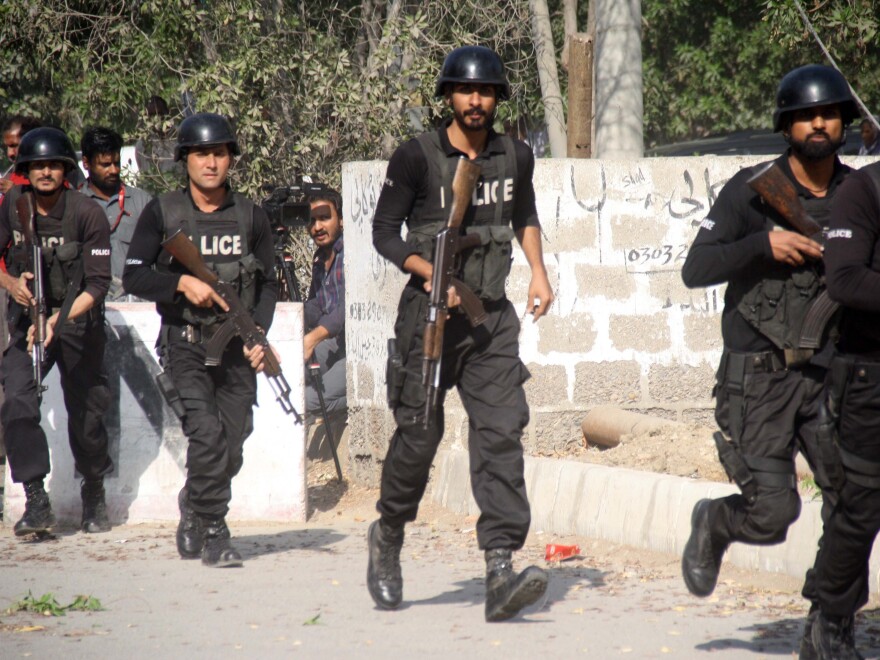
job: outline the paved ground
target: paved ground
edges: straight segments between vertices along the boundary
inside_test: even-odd
[[[405,603],[398,612],[377,611],[365,590],[365,534],[375,493],[361,489],[340,490],[329,485],[311,489],[316,509],[309,523],[300,525],[233,524],[233,532],[247,562],[243,569],[212,570],[176,557],[173,526],[125,526],[103,535],[90,536],[64,529],[53,542],[29,543],[13,538],[9,526],[0,531],[0,657],[131,658],[357,657],[374,658],[435,657],[538,658],[605,657],[756,658],[793,657],[805,611],[796,579],[725,569],[722,583],[714,596],[703,601],[689,596],[678,578],[678,558],[586,539],[533,536],[516,558],[519,568],[534,562],[552,571],[547,601],[513,623],[487,625],[483,619],[483,562],[474,542],[474,519],[458,517],[434,505],[424,506],[417,523],[409,527],[404,553]],[[105,609],[98,612],[71,612],[61,618],[3,610],[30,593],[36,598],[50,592],[63,605],[82,593],[98,597]],[[859,620],[859,645],[871,658],[880,655],[880,614],[874,602]],[[548,567],[543,558],[546,542],[577,542],[582,548],[582,557]]]

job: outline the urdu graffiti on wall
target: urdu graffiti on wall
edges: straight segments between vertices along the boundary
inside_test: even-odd
[[[694,177],[688,169],[683,170],[681,177],[684,184],[682,193],[678,188],[673,189],[662,208],[666,210],[670,218],[676,220],[690,220],[689,226],[695,231],[716,199],[720,190],[730,177],[715,181],[711,180],[709,168],[704,168],[702,175],[702,187],[697,188]],[[623,250],[623,260],[628,273],[650,273],[680,270],[686,258],[689,247],[689,242],[668,241],[661,244],[628,247]],[[640,168],[635,175],[624,177],[624,187],[645,181]],[[628,203],[636,200],[627,198]],[[645,200],[650,200],[650,193]]]

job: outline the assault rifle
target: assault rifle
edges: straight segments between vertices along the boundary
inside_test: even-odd
[[[31,195],[23,193],[16,201],[16,209],[29,254],[24,270],[33,274],[32,285],[33,302],[29,305],[29,313],[34,332],[31,352],[32,356],[34,379],[37,391],[38,400],[42,401],[42,393],[48,388],[42,384],[46,363],[47,305],[44,286],[42,250],[35,229],[35,209]]]
[[[480,300],[473,291],[455,276],[459,267],[459,253],[465,249],[474,247],[481,242],[477,234],[461,234],[461,225],[482,168],[465,157],[460,157],[452,183],[452,202],[447,226],[438,233],[434,250],[432,278],[423,341],[422,380],[426,394],[424,428],[428,428],[438,401],[444,328],[448,313],[448,288],[453,285],[460,299],[460,303],[472,326],[476,327],[485,321],[486,313]]]
[[[776,162],[771,162],[759,170],[746,182],[797,231],[807,237],[820,243],[824,243],[824,230],[814,219],[809,216],[800,201],[793,183],[783,172]],[[808,361],[821,346],[825,328],[839,308],[839,304],[832,300],[824,287],[805,316],[797,347],[784,349],[786,364],[790,366]]]
[[[187,269],[194,276],[212,287],[223,299],[229,307],[225,320],[206,344],[206,354],[205,365],[216,366],[220,364],[223,351],[233,336],[239,336],[249,349],[259,345],[264,346],[264,372],[278,401],[285,413],[294,415],[296,424],[303,422],[301,416],[290,401],[291,389],[284,376],[279,362],[271,348],[263,330],[259,328],[243,305],[236,290],[228,283],[221,280],[217,274],[206,265],[198,249],[181,229],[161,244],[163,248]]]

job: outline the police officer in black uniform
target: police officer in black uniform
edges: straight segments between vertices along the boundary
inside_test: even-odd
[[[849,659],[862,657],[854,647],[854,613],[868,602],[868,561],[880,524],[880,388],[880,165],[874,164],[852,173],[833,200],[825,259],[830,296],[844,306],[837,353],[833,359],[828,380],[829,408],[837,423],[839,451],[844,480],[838,503],[824,527],[823,543],[815,565],[819,610],[819,617],[813,625],[813,639],[819,658]]]
[[[524,544],[531,519],[524,481],[521,436],[530,416],[522,385],[529,375],[518,354],[519,321],[512,305],[505,296],[505,282],[510,268],[512,239],[516,234],[533,274],[527,298],[535,320],[545,313],[554,299],[544,266],[532,178],[534,160],[528,145],[496,133],[492,128],[497,102],[510,96],[503,65],[496,53],[484,47],[470,46],[454,49],[445,59],[436,87],[437,97],[444,97],[454,116],[436,130],[400,145],[391,158],[374,217],[373,243],[379,253],[411,276],[401,295],[395,331],[402,366],[389,372],[389,396],[397,424],[383,467],[378,508],[381,517],[369,527],[368,590],[379,608],[394,609],[402,602],[402,580],[399,559],[405,523],[415,520],[433,458],[444,431],[443,393],[455,385],[469,417],[469,446],[473,492],[482,513],[477,524],[478,546],[485,551],[487,566],[486,620],[506,620],[544,595],[548,575],[536,566],[515,575],[510,556]],[[483,245],[463,254],[460,277],[482,300],[489,317],[483,325],[473,329],[464,315],[453,309],[444,329],[440,402],[425,431],[425,390],[421,382],[422,344],[435,234],[447,223],[453,175],[459,158],[468,157],[482,166],[481,177],[463,224],[467,231],[478,232]],[[450,308],[457,304],[457,294],[450,288]],[[405,242],[400,235],[404,221],[409,231]]]
[[[714,591],[723,554],[732,541],[764,545],[783,543],[789,526],[798,517],[802,504],[796,488],[795,453],[799,450],[805,455],[824,494],[823,516],[828,516],[835,497],[817,437],[825,372],[831,347],[812,357],[792,350],[798,346],[803,321],[823,290],[821,245],[796,231],[746,183],[761,165],[738,172],[723,188],[694,240],[681,274],[689,288],[728,282],[722,319],[723,352],[716,383],[716,420],[728,439],[717,436],[722,464],[744,493],[713,500],[700,500],[693,510],[691,535],[684,550],[682,565],[684,581],[693,595],[706,596]],[[785,74],[778,89],[773,128],[782,132],[790,148],[775,161],[794,186],[806,211],[824,228],[828,224],[830,200],[850,169],[836,157],[847,126],[858,114],[845,78],[831,67],[807,65]],[[815,586],[808,572],[803,595],[815,603]],[[809,629],[803,643],[809,646]],[[808,658],[812,649],[802,649]]]
[[[103,418],[110,402],[103,366],[105,343],[103,301],[110,283],[110,252],[109,229],[101,207],[65,184],[65,177],[76,165],[76,156],[67,135],[59,129],[46,127],[30,130],[20,141],[15,170],[28,178],[29,184],[12,187],[0,206],[0,240],[9,274],[0,273],[0,282],[10,295],[9,324],[11,339],[0,366],[0,378],[6,397],[0,411],[13,481],[23,483],[27,501],[24,515],[14,526],[15,535],[48,534],[56,523],[43,482],[51,469],[47,437],[40,425],[40,396],[35,379],[30,347],[34,331],[28,311],[33,299],[29,239],[41,245],[43,258],[42,270],[47,307],[46,358],[44,373],[57,362],[68,420],[69,441],[77,470],[84,478],[81,489],[83,532],[108,532],[110,525],[106,508],[103,478],[113,470]],[[35,218],[19,216],[18,199],[29,198],[29,208],[35,209]]]
[[[226,282],[234,283],[257,324],[268,332],[273,317],[277,292],[274,270],[274,252],[270,222],[262,209],[231,189],[226,177],[239,148],[232,126],[224,116],[201,112],[185,119],[179,129],[174,159],[184,161],[188,179],[187,187],[155,198],[141,214],[130,246],[122,283],[128,293],[156,302],[162,321],[158,347],[161,362],[180,399],[183,429],[188,439],[186,483],[178,495],[181,517],[176,539],[181,558],[201,558],[204,565],[219,567],[242,565],[242,558],[232,545],[225,520],[231,495],[231,481],[243,465],[243,443],[253,430],[253,407],[256,401],[256,372],[263,369],[263,348],[247,349],[238,337],[231,339],[218,367],[205,366],[205,344],[224,319],[228,306],[210,286],[193,276],[160,247],[163,241],[182,228],[198,247],[207,264]]]

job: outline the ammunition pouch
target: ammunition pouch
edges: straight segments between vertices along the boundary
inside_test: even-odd
[[[803,327],[811,306],[821,292],[822,286],[821,278],[813,266],[805,266],[790,273],[762,279],[755,283],[743,294],[736,310],[759,332],[770,340],[781,350],[800,348]],[[793,353],[793,358],[802,362],[805,356],[800,353]]]
[[[461,279],[482,299],[492,301],[501,300],[505,295],[505,287],[512,263],[512,243],[514,236],[514,231],[510,226],[471,226],[466,229],[467,234],[476,233],[480,238],[480,244],[462,255]]]
[[[48,287],[48,299],[55,301],[63,301],[67,295],[71,284],[76,278],[76,271],[80,266],[81,244],[77,241],[63,243],[52,248],[43,248],[42,252],[44,261],[45,269],[48,275],[47,281]]]
[[[480,243],[472,248],[464,250],[455,257],[461,265],[457,270],[459,279],[471,289],[481,300],[496,301],[505,297],[506,282],[512,265],[512,242],[515,235],[513,228],[506,225],[481,225],[465,227],[465,233],[479,235]],[[407,243],[418,251],[418,254],[428,261],[433,261],[436,236],[446,225],[442,223],[435,223],[411,229],[407,237]]]
[[[386,393],[388,406],[392,411],[396,409],[400,401],[400,397],[404,381],[404,373],[402,357],[397,348],[397,340],[391,337],[388,341],[388,352],[386,368]]]
[[[713,436],[719,454],[719,458],[730,480],[737,484],[748,504],[754,504],[757,499],[759,486],[776,489],[787,489],[796,490],[797,482],[791,461],[755,456],[742,455],[735,444],[728,441],[721,432],[716,432]]]

